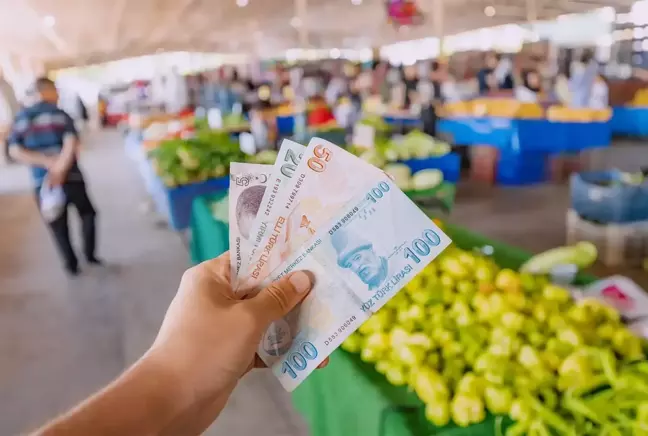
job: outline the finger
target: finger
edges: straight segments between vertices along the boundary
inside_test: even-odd
[[[212,276],[217,277],[225,279],[229,284],[230,282],[231,273],[230,268],[230,255],[229,250],[218,257],[203,262],[198,266],[208,272]]]
[[[320,363],[317,367],[319,369],[325,368],[329,363],[329,357],[328,357]]]
[[[255,318],[265,326],[281,318],[293,309],[306,295],[312,286],[312,280],[309,274],[303,271],[298,271],[271,284],[245,303],[251,310]]]

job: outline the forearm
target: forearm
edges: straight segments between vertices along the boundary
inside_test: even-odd
[[[14,145],[9,145],[9,153],[12,158],[18,162],[32,166],[37,166],[41,167],[46,168],[50,167],[53,161],[51,157],[44,154],[26,149],[20,146]]]
[[[34,434],[40,436],[79,436],[92,434],[98,436],[127,435],[162,435],[168,427],[172,427],[184,415],[194,401],[192,393],[184,391],[182,382],[176,372],[167,366],[163,361],[150,354],[144,357],[109,386],[66,414],[58,418]]]
[[[66,171],[70,169],[73,163],[77,159],[79,144],[79,139],[75,136],[69,135],[65,137],[62,150],[57,160],[62,167]]]

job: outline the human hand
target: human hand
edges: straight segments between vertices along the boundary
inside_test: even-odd
[[[47,176],[47,180],[50,186],[54,187],[58,186],[63,185],[67,177],[68,168],[62,164],[59,160],[53,160],[51,164],[48,167]]]
[[[301,272],[294,273],[272,284],[252,298],[243,300],[233,292],[230,282],[230,269],[229,252],[217,258],[190,268],[183,276],[178,291],[168,310],[157,338],[145,359],[152,359],[170,370],[186,390],[185,394],[189,401],[188,411],[176,422],[172,423],[168,434],[199,434],[211,424],[225,404],[240,378],[253,368],[265,366],[255,353],[263,335],[272,322],[284,316],[308,294],[312,284],[308,274]]]

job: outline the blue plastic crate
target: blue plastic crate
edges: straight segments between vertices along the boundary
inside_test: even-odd
[[[295,115],[289,115],[285,116],[276,116],[276,123],[277,131],[278,135],[283,136],[291,136],[294,134],[295,124]]]
[[[516,186],[526,185],[544,182],[547,177],[547,154],[543,152],[533,151],[525,151],[516,153],[510,152],[502,152],[498,161],[496,179],[500,185]]]
[[[568,147],[568,132],[564,123],[559,123],[544,119],[536,120],[524,120],[520,119],[515,121],[515,130],[518,148],[523,151],[538,151],[549,152],[562,151]]]
[[[437,169],[441,170],[444,176],[444,180],[449,182],[456,183],[460,179],[461,163],[461,159],[459,155],[455,153],[448,153],[447,155],[436,157],[431,157],[423,159],[415,159],[407,160],[402,162],[410,168],[413,173],[426,169]]]
[[[191,220],[191,206],[195,198],[205,195],[217,194],[229,188],[229,177],[223,177],[171,188],[165,187],[159,177],[155,179],[153,190],[151,193],[158,212],[167,218],[169,225],[172,229],[177,231],[184,230],[189,227]]]
[[[636,107],[614,107],[610,124],[612,134],[629,136],[648,137],[648,108]]]
[[[620,183],[620,171],[613,170],[611,171],[588,172],[572,175],[570,183],[571,193],[571,207],[582,217],[588,220],[603,223],[624,223],[648,220],[648,183],[635,186]]]

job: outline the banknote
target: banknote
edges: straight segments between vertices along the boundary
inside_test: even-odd
[[[230,263],[232,282],[235,285],[243,260],[248,258],[251,248],[250,232],[263,198],[272,168],[271,164],[267,165],[243,163],[231,163],[230,170],[229,208]]]
[[[384,173],[376,167],[370,165],[338,146],[320,138],[312,138],[290,182],[281,188],[281,192],[272,211],[270,226],[250,261],[250,264],[238,284],[237,292],[246,292],[252,289],[287,258],[296,249],[313,236],[320,225],[328,220],[362,188],[385,177]]]
[[[247,258],[244,258],[240,271],[245,272],[249,263],[250,259],[265,236],[271,222],[273,215],[273,210],[277,199],[280,195],[280,191],[294,175],[305,149],[303,145],[284,138],[280,148],[268,182],[268,188],[265,192],[259,208],[259,212],[253,225],[250,240],[252,244],[251,252]]]
[[[292,390],[374,312],[378,310],[433,259],[450,244],[450,240],[388,177],[384,176],[361,190],[329,220],[260,283],[258,290],[292,271],[305,270],[314,275],[314,287],[304,301],[284,318],[272,324],[264,335],[257,352],[288,391]]]

